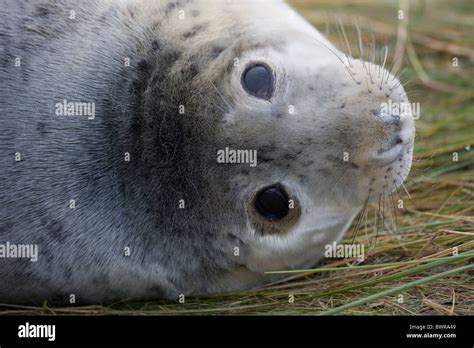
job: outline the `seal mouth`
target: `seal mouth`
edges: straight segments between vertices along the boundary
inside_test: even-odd
[[[409,149],[413,142],[411,141],[407,143],[403,143],[400,138],[400,141],[395,140],[397,144],[387,149],[382,147],[373,158],[374,164],[378,167],[383,167],[391,164],[403,156],[407,149]]]
[[[383,144],[383,146],[379,149],[377,153],[380,155],[384,155],[383,154],[391,151],[396,148],[397,148],[398,145],[404,145],[404,143],[402,139],[399,135],[396,135],[394,136]]]

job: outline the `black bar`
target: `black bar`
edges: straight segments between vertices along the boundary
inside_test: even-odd
[[[348,317],[344,316],[328,317],[213,317],[174,317],[168,316],[156,317],[102,317],[96,316],[90,317],[82,316],[52,317],[16,316],[10,317],[0,316],[0,347],[5,348],[18,344],[24,345],[91,344],[129,344],[134,346],[145,344],[231,344],[271,344],[275,343],[291,345],[308,343],[312,344],[377,345],[383,347],[393,344],[433,346],[440,345],[474,347],[474,317],[442,317],[438,316],[426,317]],[[37,325],[55,325],[55,339],[52,343],[46,338],[19,338],[19,327],[27,323]],[[442,337],[408,338],[406,334],[455,334],[457,337]],[[442,329],[439,325],[446,325]]]

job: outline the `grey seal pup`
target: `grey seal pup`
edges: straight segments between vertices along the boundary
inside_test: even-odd
[[[409,101],[398,79],[378,64],[346,56],[283,1],[208,1],[204,0],[144,1],[2,0],[0,12],[0,81],[0,303],[105,303],[127,299],[169,299],[250,288],[278,279],[263,272],[314,266],[323,256],[324,246],[340,240],[364,203],[390,193],[402,184],[410,169],[414,139],[414,123],[410,112],[392,112],[381,107],[387,103],[405,103]]]

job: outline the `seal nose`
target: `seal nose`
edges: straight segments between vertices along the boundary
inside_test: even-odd
[[[400,129],[402,124],[401,118],[399,115],[386,113],[379,110],[372,110],[373,115],[386,127],[389,128],[395,128]]]
[[[404,142],[400,136],[399,134],[394,134],[390,139],[383,143],[383,145],[379,148],[377,152],[378,154],[382,154],[387,152],[391,150],[399,145],[404,143]]]
[[[383,112],[379,110],[372,110],[373,115],[377,118],[377,120],[383,127],[385,131],[388,136],[388,138],[376,152],[380,155],[386,153],[398,146],[403,144],[407,141],[402,138],[403,120],[400,115],[388,113]]]

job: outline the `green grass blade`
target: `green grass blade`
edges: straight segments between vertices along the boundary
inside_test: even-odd
[[[318,314],[319,315],[332,315],[353,308],[363,305],[367,303],[378,299],[382,297],[399,293],[413,287],[420,285],[448,276],[461,272],[470,270],[474,269],[474,264],[464,266],[440,273],[436,274],[414,281],[410,282],[398,287],[380,292],[360,299],[349,303]]]

